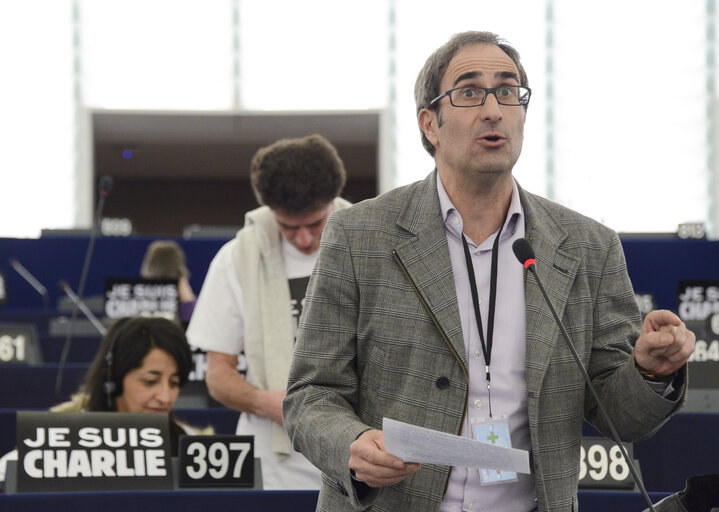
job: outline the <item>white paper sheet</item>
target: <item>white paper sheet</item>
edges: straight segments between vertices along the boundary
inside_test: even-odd
[[[490,445],[471,439],[461,437],[408,424],[385,417],[383,421],[384,440],[387,452],[398,457],[407,462],[414,462],[454,466],[487,468],[529,474],[529,453],[523,450]]]

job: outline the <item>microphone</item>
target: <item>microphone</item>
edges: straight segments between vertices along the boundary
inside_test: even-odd
[[[98,202],[91,230],[87,249],[78,287],[77,296],[78,302],[73,302],[74,305],[71,318],[59,363],[59,367],[55,385],[55,398],[59,399],[63,376],[71,344],[76,319],[79,307],[78,304],[82,302],[84,291],[90,263],[92,256],[102,213],[106,199],[112,189],[114,181],[112,177],[108,175],[103,175],[98,182]]]
[[[114,182],[113,177],[109,175],[105,175],[100,178],[98,186],[99,196],[103,199],[107,197],[112,190]]]
[[[76,295],[66,280],[61,280],[58,284],[58,286],[66,295],[79,309],[98,331],[102,337],[105,335],[107,331],[105,327],[82,300]]]
[[[536,265],[536,261],[534,251],[529,242],[524,238],[519,238],[513,243],[512,248],[515,255],[525,268],[530,269],[534,272],[535,270],[534,265]]]
[[[583,376],[588,388],[597,404],[602,416],[610,428],[612,439],[617,445],[641,493],[651,512],[656,511],[634,466],[621,442],[618,434],[595,389],[587,372],[582,363],[571,339],[546,292],[537,272],[535,254],[531,244],[524,238],[516,239],[512,246],[514,254],[522,265],[533,274],[543,296],[566,342],[575,361]]]
[[[42,284],[15,258],[10,258],[8,261],[10,266],[39,294],[42,296],[44,309],[47,310],[49,306],[49,297],[47,289]]]

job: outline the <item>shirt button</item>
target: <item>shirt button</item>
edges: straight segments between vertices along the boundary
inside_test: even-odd
[[[455,217],[454,217],[452,221],[455,225],[458,225],[460,221],[459,218]]]
[[[468,505],[469,510],[470,509],[473,509],[473,502],[470,502]]]
[[[481,401],[482,400],[477,399],[474,401],[474,405],[476,408],[480,408],[482,404]]]
[[[479,357],[482,355],[481,350],[477,349],[475,352],[475,355]]]

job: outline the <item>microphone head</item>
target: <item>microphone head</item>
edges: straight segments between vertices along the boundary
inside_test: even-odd
[[[57,286],[58,284],[58,288],[62,291],[65,291],[69,286],[69,284],[65,279],[58,281]]]
[[[523,265],[527,268],[531,265],[536,263],[534,251],[530,243],[524,238],[519,239],[515,240],[512,246],[515,255],[519,261]]]
[[[112,189],[113,185],[113,177],[109,175],[105,175],[100,178],[98,186],[99,194],[105,196],[109,195]]]

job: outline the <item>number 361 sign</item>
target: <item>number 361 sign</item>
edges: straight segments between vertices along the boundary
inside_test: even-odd
[[[220,435],[203,436],[182,436],[180,440],[179,463],[179,487],[252,487],[254,483],[254,436]]]

